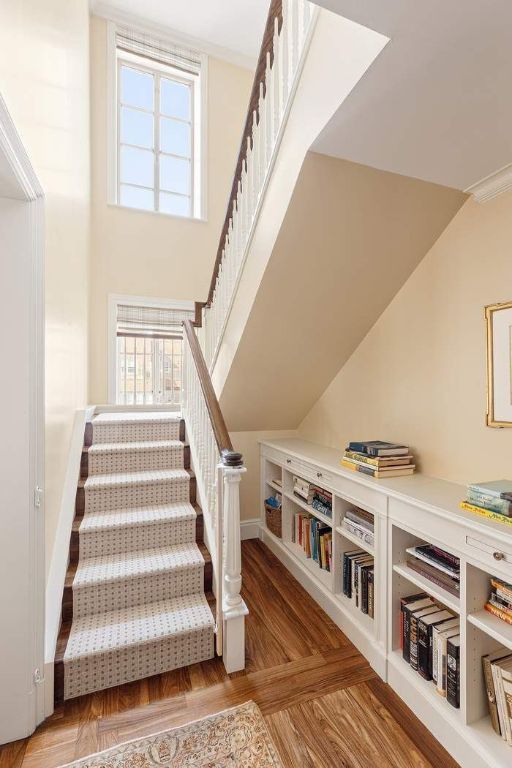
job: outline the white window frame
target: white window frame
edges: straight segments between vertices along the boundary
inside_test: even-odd
[[[108,364],[107,368],[108,386],[108,404],[116,405],[117,381],[118,372],[117,367],[117,325],[118,305],[140,306],[156,308],[195,311],[195,305],[194,301],[168,299],[116,294],[108,294]],[[168,409],[177,409],[177,406],[168,406]],[[141,408],[144,406],[127,406],[127,408],[137,407]]]
[[[194,220],[207,221],[207,104],[208,82],[208,55],[199,52],[200,64],[200,75],[185,76],[178,70],[164,63],[144,61],[136,55],[128,52],[118,52],[116,44],[116,23],[109,21],[107,31],[107,132],[107,166],[108,170],[107,189],[107,203],[137,213],[164,215],[187,221]],[[145,72],[159,76],[166,75],[172,79],[192,84],[192,139],[191,216],[182,216],[161,211],[134,208],[121,205],[119,194],[119,168],[120,134],[119,125],[120,103],[118,88],[120,66],[123,62]],[[154,149],[155,161],[155,209],[159,188],[158,158],[159,150],[159,120],[155,120],[155,134],[157,141]],[[179,44],[165,36],[164,41],[172,45]],[[155,104],[155,116],[159,111],[159,105]],[[137,29],[143,32],[143,28],[138,25]]]

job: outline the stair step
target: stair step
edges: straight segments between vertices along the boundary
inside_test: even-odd
[[[163,504],[171,502],[179,502],[192,501],[190,490],[190,473],[184,469],[170,469],[166,470],[152,470],[96,475],[89,477],[84,483],[85,499],[84,510],[86,514],[103,511]]]
[[[73,618],[77,618],[90,614],[95,614],[199,592],[204,588],[204,568],[205,562],[196,543],[185,544],[80,560],[73,582]]]
[[[189,502],[177,502],[169,504],[88,514],[79,522],[78,532],[80,557],[89,557],[148,549],[159,546],[168,546],[192,542],[197,539],[197,514],[195,508]]]
[[[131,412],[101,413],[92,418],[92,443],[106,443],[163,440],[183,440],[182,433],[181,415],[171,412],[158,411],[156,412],[135,411]]]
[[[178,468],[184,468],[184,444],[178,440],[158,440],[156,441],[140,441],[113,443],[96,443],[90,446],[87,452],[88,456],[88,475],[115,473]]]
[[[214,654],[214,620],[205,595],[200,593],[74,619],[63,658],[64,668],[64,698],[68,699],[212,658]]]

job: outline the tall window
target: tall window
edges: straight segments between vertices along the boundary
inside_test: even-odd
[[[202,59],[198,54],[181,50],[132,31],[117,29],[115,33],[116,83],[115,202],[127,207],[179,216],[199,218],[203,216],[201,165],[204,117],[201,100],[201,85]]]

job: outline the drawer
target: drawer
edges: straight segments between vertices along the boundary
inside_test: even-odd
[[[306,462],[292,457],[286,457],[283,466],[291,472],[302,478],[330,488],[332,487],[333,476],[329,472],[325,472],[324,470]]]
[[[512,542],[494,542],[490,539],[486,539],[477,535],[472,535],[468,534],[465,539],[467,547],[467,553],[473,557],[478,559],[489,566],[499,567],[502,570],[509,571],[512,579]]]

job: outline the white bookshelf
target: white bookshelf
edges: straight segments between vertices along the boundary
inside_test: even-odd
[[[283,508],[283,535],[280,539],[267,530],[263,513],[260,536],[366,657],[381,677],[389,683],[434,735],[464,768],[511,768],[512,749],[492,730],[480,657],[501,647],[512,650],[512,627],[484,610],[490,587],[490,577],[496,576],[512,583],[512,531],[500,524],[461,510],[458,503],[465,497],[465,487],[417,474],[409,477],[378,480],[343,469],[340,464],[341,452],[296,439],[261,442],[262,497],[266,498],[277,490],[273,485],[276,478],[282,482]],[[461,653],[461,702],[458,710],[437,693],[435,684],[425,680],[403,659],[400,647],[399,626],[401,597],[424,591],[460,618]],[[460,558],[460,595],[456,596],[408,566],[408,547],[431,542]],[[343,594],[342,553],[358,548],[373,556],[375,573],[374,618],[362,613],[353,601]],[[322,571],[291,539],[291,517],[300,508],[333,528],[332,572]],[[293,476],[316,483],[334,495],[332,521],[293,495]],[[367,544],[341,525],[345,514],[354,505],[374,515],[374,546]]]

